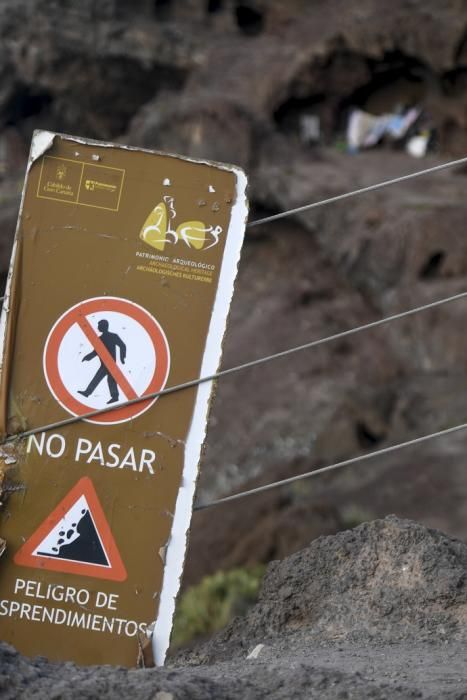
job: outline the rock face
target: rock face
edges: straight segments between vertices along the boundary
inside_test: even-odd
[[[128,670],[105,667],[78,668],[71,664],[50,664],[44,659],[25,660],[10,647],[0,644],[0,698],[120,698],[132,696],[157,700],[232,700],[239,697],[254,700],[266,697],[276,700],[301,700],[349,698],[396,699],[420,698],[462,700],[467,689],[466,652],[467,546],[441,532],[427,529],[416,523],[392,517],[321,539],[286,560],[269,565],[259,602],[245,617],[236,620],[208,644],[177,657],[164,669]]]

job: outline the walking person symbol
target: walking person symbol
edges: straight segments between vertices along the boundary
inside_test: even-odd
[[[119,391],[117,383],[112,374],[100,357],[101,365],[85,390],[78,390],[78,393],[86,397],[91,395],[104,378],[106,377],[110,394],[110,398],[107,404],[113,403],[119,401]],[[97,328],[101,333],[99,339],[105,347],[114,361],[116,361],[117,351],[117,347],[119,348],[121,364],[124,364],[126,356],[126,345],[118,335],[109,331],[109,322],[102,318],[98,323]],[[82,362],[89,361],[98,356],[98,352],[93,350],[82,358]]]

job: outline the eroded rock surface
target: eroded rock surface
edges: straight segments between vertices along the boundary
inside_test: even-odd
[[[332,536],[318,538],[306,548],[280,562],[271,562],[266,573],[258,602],[245,617],[235,621],[220,635],[206,645],[206,659],[230,658],[234,655],[242,655],[249,648],[260,642],[271,643],[278,636],[304,634],[318,642],[339,640],[356,642],[442,639],[467,638],[467,545],[436,530],[426,528],[414,522],[390,516]]]

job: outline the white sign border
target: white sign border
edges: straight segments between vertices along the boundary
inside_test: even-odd
[[[202,447],[205,440],[213,381],[198,385],[192,420],[186,443],[183,475],[177,498],[172,528],[166,553],[163,582],[160,597],[159,610],[152,637],[153,654],[156,665],[163,666],[169,645],[176,600],[179,590],[187,546],[187,538],[192,516],[193,505]],[[208,164],[230,170],[236,175],[236,200],[232,209],[218,285],[201,367],[200,376],[210,376],[218,371],[222,353],[222,345],[232,298],[243,242],[248,210],[246,195],[247,179],[245,173],[239,168]]]

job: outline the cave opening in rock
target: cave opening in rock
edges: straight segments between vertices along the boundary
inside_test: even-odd
[[[300,291],[297,300],[298,306],[308,306],[313,303],[328,301],[335,297],[334,290],[330,289],[322,288],[315,288],[311,286],[310,287],[306,287]]]
[[[172,0],[154,0],[154,13],[156,18],[161,21],[165,21],[170,20],[173,8],[173,4]]]
[[[341,103],[341,108],[352,107],[359,107],[374,114],[381,114],[387,112],[393,112],[397,109],[419,105],[424,99],[427,91],[434,79],[434,75],[427,65],[415,58],[398,51],[388,52],[381,60],[368,59],[367,64],[371,78],[362,85],[356,87],[348,96],[344,97]]]
[[[273,115],[274,120],[281,131],[289,133],[294,133],[298,135],[301,131],[302,120],[304,116],[319,115],[320,107],[324,101],[326,96],[321,93],[306,97],[296,97],[292,96],[280,105],[275,111]]]
[[[38,115],[46,109],[52,102],[52,96],[46,91],[40,91],[33,89],[29,86],[23,84],[19,84],[3,108],[3,122],[5,126],[14,125],[30,117]]]
[[[359,108],[376,115],[423,105],[429,92],[436,88],[436,75],[426,64],[414,57],[399,51],[388,52],[379,60],[351,51],[344,46],[340,46],[325,57],[315,61],[296,75],[286,99],[276,107],[274,114],[275,121],[281,130],[290,133],[301,134],[304,119],[315,114],[320,128],[320,138],[327,142],[333,142],[335,138],[345,133],[349,114],[352,108]]]
[[[357,421],[355,428],[355,432],[358,444],[362,448],[369,448],[378,444],[384,439],[384,435],[378,434],[371,429],[362,421]]]
[[[223,0],[207,0],[206,6],[206,10],[207,14],[215,14],[223,10]]]
[[[431,279],[435,278],[439,275],[443,262],[445,258],[445,253],[442,251],[437,251],[432,253],[427,260],[423,265],[420,270],[419,275],[420,279]]]
[[[262,32],[264,25],[264,17],[262,12],[255,8],[245,3],[238,3],[235,8],[235,17],[238,28],[247,36],[256,36]]]
[[[168,92],[180,90],[184,84],[187,74],[184,69],[159,63],[147,68],[134,58],[122,56],[111,57],[97,62],[78,59],[70,54],[62,69],[75,74],[76,78],[65,93],[55,95],[51,106],[49,123],[53,124],[55,130],[71,133],[86,133],[87,137],[109,140],[117,138],[128,129],[131,121],[142,107],[151,101],[161,91]]]
[[[313,300],[314,296],[313,291],[312,289],[305,289],[300,293],[299,297],[298,302],[300,306],[306,306],[310,305]]]

